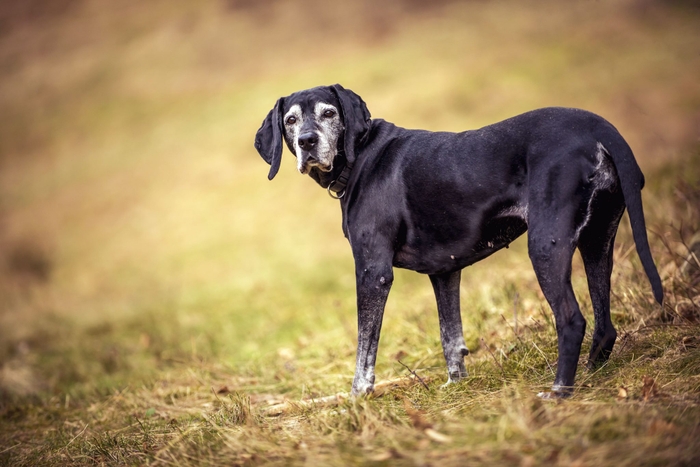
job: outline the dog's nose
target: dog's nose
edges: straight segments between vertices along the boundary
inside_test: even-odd
[[[316,134],[312,132],[308,132],[303,134],[299,136],[298,141],[300,148],[304,150],[308,150],[314,147],[318,141],[318,138]]]

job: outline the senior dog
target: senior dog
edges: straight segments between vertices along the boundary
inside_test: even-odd
[[[393,267],[405,268],[429,275],[436,296],[442,345],[450,383],[467,375],[463,357],[469,353],[463,337],[459,290],[461,270],[507,246],[528,229],[528,253],[541,288],[554,313],[558,338],[558,365],[552,391],[540,394],[544,397],[564,397],[571,394],[586,324],[570,284],[573,251],[578,248],[584,263],[595,319],[588,364],[591,368],[607,360],[618,336],[610,318],[610,289],[614,242],[620,218],[627,207],[637,251],[658,303],[663,303],[662,284],[649,249],[641,198],[644,178],[627,143],[609,122],[587,111],[568,108],[542,108],[475,130],[456,133],[404,129],[382,119],[372,119],[364,101],[350,90],[335,84],[301,91],[278,100],[256,134],[255,147],[270,167],[269,180],[279,171],[283,141],[296,157],[298,172],[309,175],[341,203],[343,231],[350,243],[355,262],[358,321],[358,343],[352,395],[372,393],[375,379],[374,370],[384,308],[393,280]]]

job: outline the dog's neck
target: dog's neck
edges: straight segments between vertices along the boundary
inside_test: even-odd
[[[353,164],[349,165],[346,158],[344,151],[340,150],[334,159],[333,168],[330,172],[324,172],[316,167],[311,168],[308,175],[317,182],[320,186],[329,190],[329,194],[333,197],[343,197],[343,193],[345,192],[353,170],[354,166],[363,165],[360,159],[355,160]],[[359,145],[355,149],[357,156],[370,146],[375,137],[379,134],[384,143],[374,148],[373,152],[379,152],[394,139],[397,131],[407,131],[381,119],[374,119],[371,123],[369,131],[361,137]],[[341,140],[338,147],[342,148],[343,145]]]

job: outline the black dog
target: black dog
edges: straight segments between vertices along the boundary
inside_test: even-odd
[[[394,266],[428,274],[436,294],[442,342],[450,383],[467,375],[463,359],[468,353],[462,331],[459,288],[461,269],[487,257],[528,230],[528,252],[540,285],[555,315],[559,356],[553,391],[544,397],[566,396],[571,393],[586,324],[572,290],[570,278],[573,251],[578,247],[584,263],[596,321],[588,366],[594,366],[608,359],[617,335],[610,318],[610,283],[615,235],[622,215],[627,207],[637,251],[659,304],[663,299],[662,284],[649,250],[641,199],[644,178],[627,143],[612,125],[597,115],[578,109],[548,108],[532,111],[477,130],[454,133],[403,129],[381,119],[372,120],[365,104],[358,95],[338,85],[301,91],[279,99],[256,134],[255,147],[270,167],[269,180],[275,176],[280,166],[283,139],[296,158],[299,172],[308,174],[341,202],[344,232],[352,248],[356,269],[358,321],[358,349],[352,393],[356,395],[373,391],[376,356],[385,303],[392,284]]]

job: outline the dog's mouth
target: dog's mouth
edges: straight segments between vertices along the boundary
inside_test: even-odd
[[[304,175],[308,174],[311,170],[313,168],[317,168],[322,172],[328,173],[332,171],[333,168],[331,164],[331,166],[324,166],[317,164],[307,164],[307,165],[301,168],[300,171],[301,174]]]
[[[332,162],[328,164],[323,163],[317,160],[311,155],[306,161],[299,169],[300,174],[308,174],[312,168],[316,168],[323,172],[331,172],[333,168]]]

